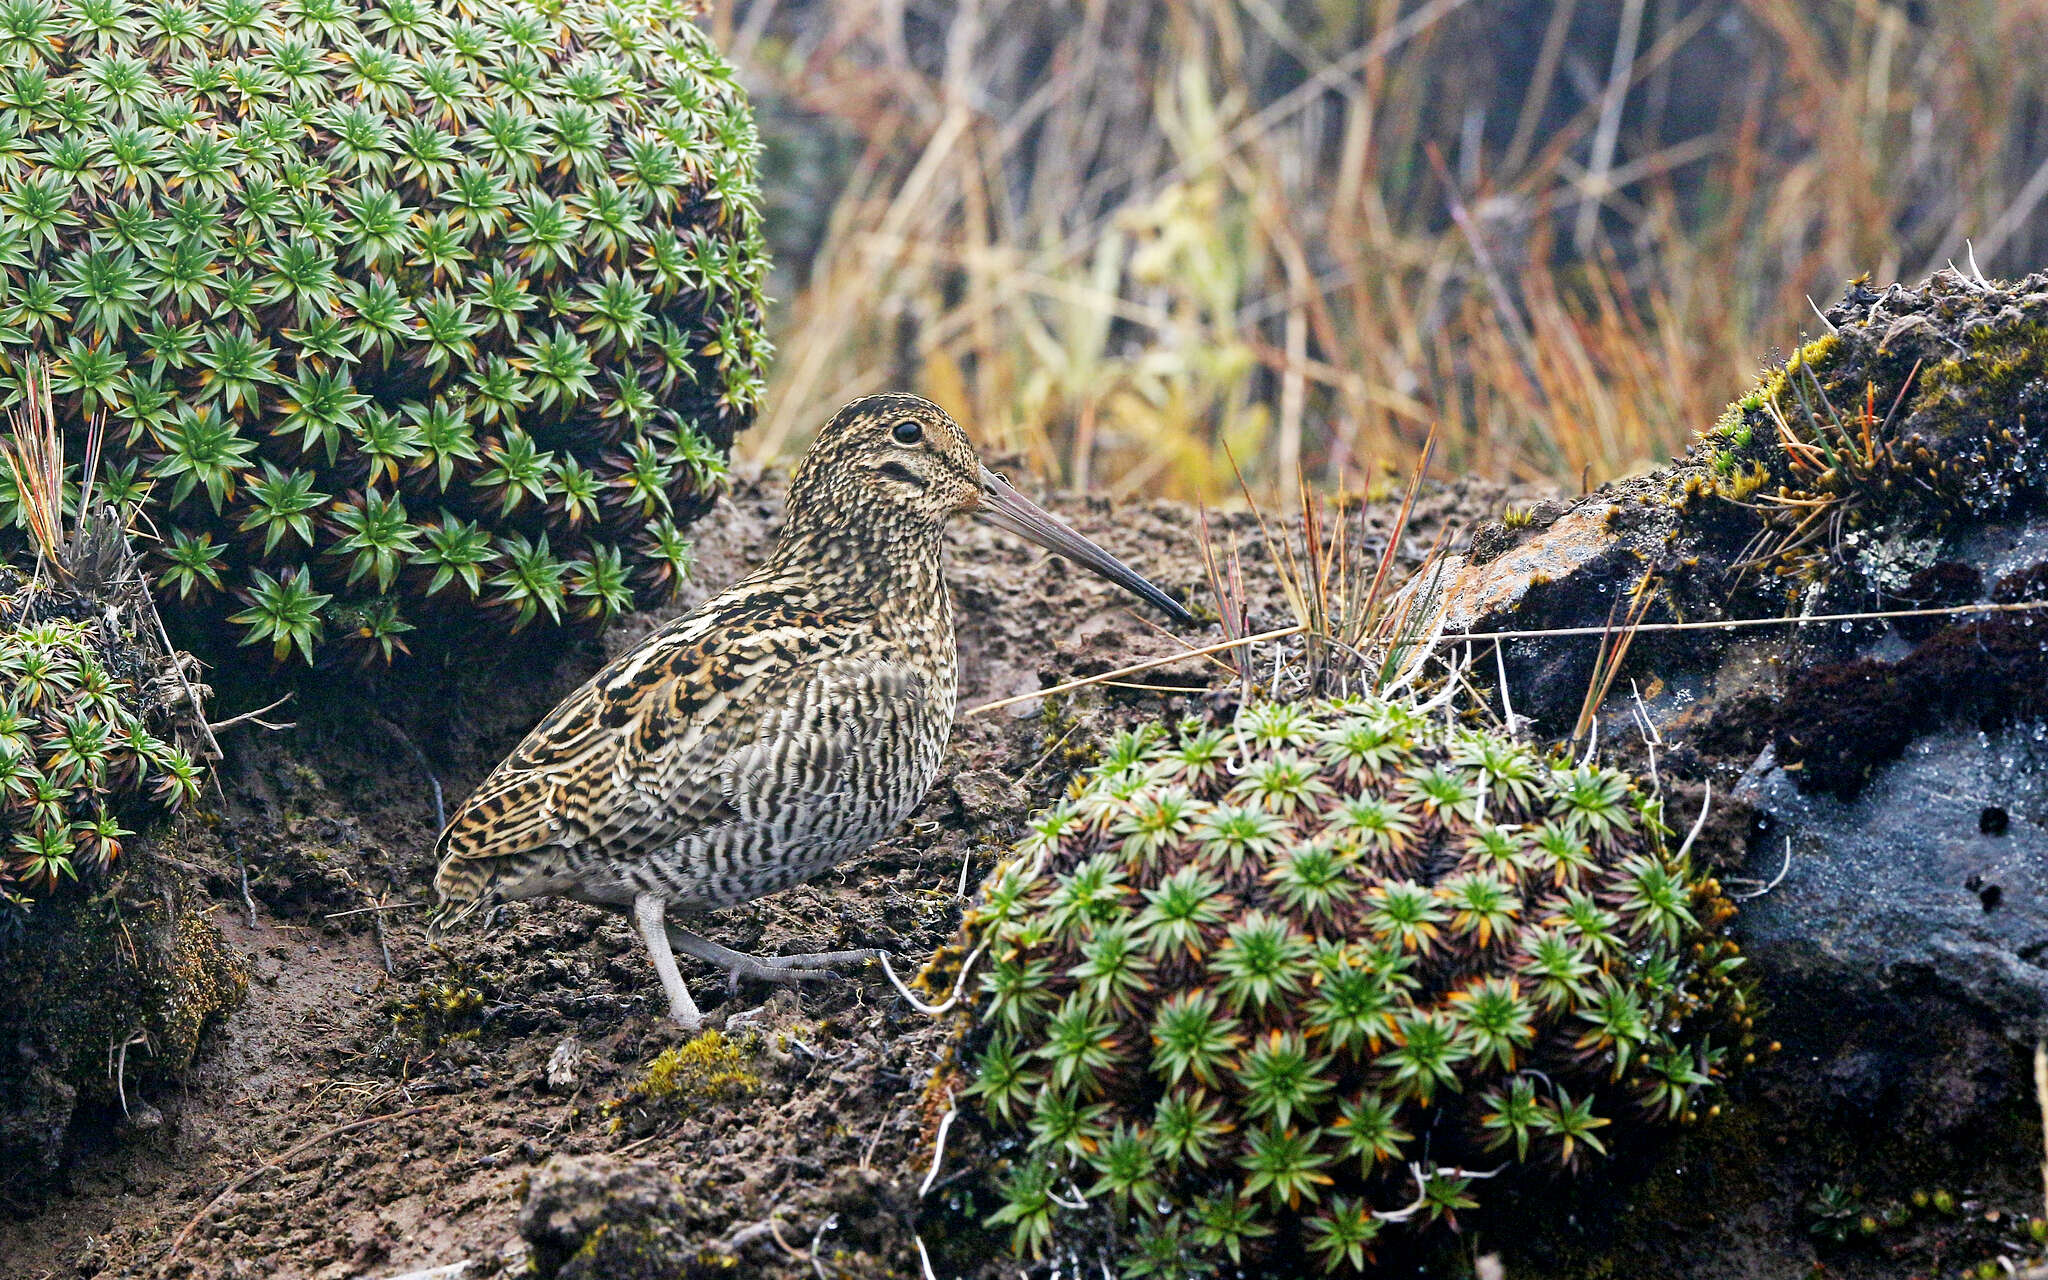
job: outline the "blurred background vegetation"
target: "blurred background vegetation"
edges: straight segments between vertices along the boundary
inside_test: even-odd
[[[891,386],[909,386],[963,414],[986,447],[1016,449],[1063,485],[1214,499],[1236,490],[1232,459],[1264,496],[1406,469],[1436,424],[1445,470],[1578,485],[1660,463],[1715,417],[1773,350],[1788,350],[1851,276],[1911,280],[1951,260],[2011,276],[2048,263],[2048,7],[2034,0],[746,0],[716,4],[708,20],[755,94],[767,156],[778,356],[761,422],[740,447],[766,457],[790,452],[845,399]]]

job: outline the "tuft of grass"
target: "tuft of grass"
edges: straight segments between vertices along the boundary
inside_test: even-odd
[[[1294,623],[1302,652],[1284,668],[1292,692],[1321,696],[1363,690],[1383,695],[1413,679],[1433,648],[1423,620],[1428,618],[1446,543],[1442,534],[1410,576],[1417,589],[1399,592],[1395,570],[1434,447],[1434,433],[1425,442],[1401,501],[1383,533],[1384,543],[1377,557],[1367,553],[1373,534],[1368,522],[1373,498],[1352,504],[1341,487],[1327,502],[1313,493],[1305,476],[1297,476],[1299,518],[1280,520],[1278,532],[1240,472],[1240,490],[1259,525],[1261,549],[1269,560]],[[1226,641],[1242,641],[1251,634],[1250,610],[1239,549],[1234,538],[1225,549],[1215,545],[1204,513],[1201,523],[1203,563]],[[1249,645],[1220,652],[1212,659],[1231,673],[1247,699],[1253,695],[1258,657]]]

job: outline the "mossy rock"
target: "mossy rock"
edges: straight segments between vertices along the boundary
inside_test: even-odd
[[[1856,281],[1824,316],[1831,330],[1803,346],[1733,405],[1694,451],[1693,460],[1706,463],[1718,492],[1751,502],[1759,492],[1792,501],[1829,503],[1847,529],[1990,519],[2048,494],[2048,273],[1995,283],[1950,268],[1910,288],[1896,283],[1880,292]]]
[[[79,458],[88,421],[105,418],[108,497],[145,510],[162,537],[148,557],[160,594],[199,643],[266,645],[280,662],[339,641],[367,661],[387,661],[411,646],[486,643],[527,625],[597,622],[671,592],[692,563],[684,528],[709,503],[732,437],[754,414],[768,347],[760,332],[765,257],[756,212],[754,125],[742,92],[684,0],[215,1],[21,0],[0,13],[0,391],[19,397],[39,356]],[[0,480],[0,525],[14,518]]]
[[[143,1093],[155,1083],[177,1079],[192,1063],[206,1027],[238,1006],[247,992],[246,974],[237,955],[205,914],[210,901],[180,874],[143,855],[115,884],[91,895],[71,894],[37,906],[15,941],[0,952],[0,1099],[0,1168],[10,1171],[0,1183],[35,1183],[60,1168],[73,1115],[86,1108],[117,1116],[148,1108]]]
[[[126,1113],[147,1081],[174,1078],[193,1061],[204,1026],[239,1002],[247,987],[239,963],[204,913],[209,905],[182,874],[147,852],[152,837],[163,841],[166,811],[196,801],[205,773],[178,741],[190,706],[173,700],[186,687],[135,611],[148,609],[138,589],[81,590],[0,568],[0,794],[0,1029],[0,1183],[32,1181],[58,1167],[75,1110],[105,1106]]]

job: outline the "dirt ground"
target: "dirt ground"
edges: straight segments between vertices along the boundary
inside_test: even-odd
[[[181,841],[175,856],[207,869],[217,922],[250,967],[250,993],[179,1086],[145,1086],[146,1119],[81,1124],[66,1185],[33,1204],[0,1205],[0,1270],[10,1277],[386,1277],[466,1262],[468,1279],[521,1269],[529,1254],[519,1218],[535,1176],[551,1158],[609,1157],[677,1179],[669,1226],[697,1243],[705,1274],[884,1277],[920,1273],[908,1217],[927,1167],[931,1118],[920,1096],[944,1043],[944,1028],[908,1007],[872,968],[794,992],[749,983],[732,992],[708,968],[684,958],[684,976],[714,1021],[731,1018],[730,1051],[666,1097],[644,1088],[650,1062],[685,1040],[666,1019],[652,968],[622,918],[553,900],[512,905],[429,945],[420,910],[361,911],[363,907],[430,900],[437,781],[451,807],[553,702],[662,615],[626,623],[602,641],[511,646],[499,661],[375,680],[334,673],[299,699],[290,731],[237,728],[230,737],[216,822]],[[903,957],[906,973],[953,931],[963,898],[1032,809],[1065,784],[1070,751],[1186,700],[1139,688],[1093,690],[1050,744],[1037,701],[961,723],[939,781],[903,831],[817,882],[712,917],[705,932],[722,943],[762,953],[881,946]],[[1087,573],[979,526],[955,530],[951,574],[959,611],[963,707],[1170,651],[1177,642]],[[1117,509],[1077,500],[1055,504],[1083,530],[1172,590],[1206,601],[1193,511],[1166,503]],[[685,608],[765,555],[780,513],[780,478],[747,474],[699,529],[700,565]],[[1409,533],[1410,560],[1443,529],[1499,513],[1504,494],[1473,484],[1427,496]],[[1249,516],[1225,521],[1244,545],[1255,626],[1287,623]],[[1212,674],[1190,660],[1141,682],[1199,684]]]

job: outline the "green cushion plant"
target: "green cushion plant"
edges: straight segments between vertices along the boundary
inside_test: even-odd
[[[440,623],[490,614],[499,628],[606,618],[671,590],[689,566],[683,528],[707,501],[732,436],[755,411],[768,347],[759,330],[766,260],[756,210],[754,126],[742,92],[682,0],[377,0],[9,0],[0,6],[0,392],[19,396],[28,356],[45,356],[62,420],[107,419],[108,497],[140,506],[159,538],[147,557],[165,603],[286,659],[340,639],[385,660]]]
[[[0,717],[0,925],[0,945],[9,942],[36,901],[78,882],[101,883],[122,857],[124,844],[147,818],[197,799],[205,775],[202,767],[172,739],[162,707],[161,675],[105,610],[79,609],[63,594],[29,582],[11,568],[0,570]]]
[[[962,928],[970,1008],[963,1044],[967,1091],[1000,1135],[1000,1204],[991,1216],[1020,1254],[1038,1255],[1111,1223],[1126,1276],[1189,1276],[1260,1259],[1333,1273],[1363,1270],[1387,1234],[1456,1219],[1476,1207],[1486,1178],[1523,1164],[1573,1170],[1603,1156],[1620,1131],[1696,1119],[1750,1042],[1750,1006],[1735,946],[1719,934],[1732,905],[1668,841],[1659,801],[1616,770],[1552,759],[1488,731],[1449,728],[1400,704],[1355,700],[1252,706],[1228,729],[1195,722],[1126,734],[992,875]]]

